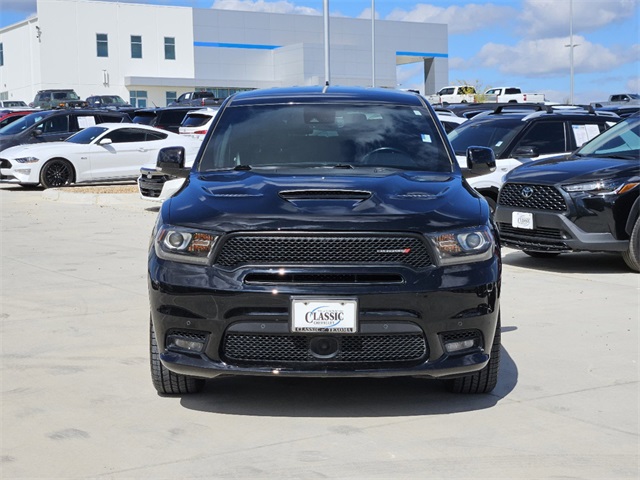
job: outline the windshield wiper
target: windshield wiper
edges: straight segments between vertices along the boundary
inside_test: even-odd
[[[353,169],[354,167],[353,165],[349,164],[335,164],[337,165],[333,165],[332,168],[341,169]]]
[[[246,164],[239,164],[241,165],[236,165],[233,169],[233,170],[240,171],[247,171],[252,169],[252,167],[250,165]]]

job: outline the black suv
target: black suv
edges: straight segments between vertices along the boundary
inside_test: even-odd
[[[98,110],[82,109],[76,110],[62,109],[60,110],[50,110],[32,113],[17,120],[3,128],[0,132],[0,151],[16,145],[31,143],[62,141],[83,128],[100,123],[113,122],[131,122],[130,118],[127,113]]]
[[[418,376],[443,379],[454,392],[481,393],[491,391],[497,382],[500,348],[500,251],[486,201],[465,183],[434,110],[417,94],[380,89],[303,87],[238,93],[224,101],[213,127],[209,130],[192,169],[184,169],[185,150],[174,146],[160,152],[157,166],[162,172],[187,178],[181,190],[162,204],[153,234],[148,259],[151,316],[150,337],[151,377],[159,393],[186,393],[200,390],[204,379],[229,374],[329,377],[360,376]],[[479,147],[469,154],[472,167],[487,171],[494,160],[491,150]]]
[[[87,102],[83,100],[77,95],[73,89],[55,89],[53,90],[44,90],[38,91],[33,102],[29,104],[32,107],[38,107],[43,109],[60,108],[82,108],[87,107]]]
[[[534,257],[551,257],[570,251],[620,252],[631,270],[640,271],[640,223],[639,219],[640,201],[640,116],[635,115],[616,125],[588,143],[571,155],[546,159],[524,165],[510,172],[500,192],[495,219],[498,223],[502,243],[517,248]]]
[[[184,107],[164,107],[141,109],[134,111],[132,122],[139,123],[167,130],[175,133],[179,133],[179,128],[183,120],[188,112],[194,110],[202,108],[197,106],[188,106]]]
[[[547,157],[571,152],[619,121],[621,117],[609,112],[595,112],[592,107],[564,106],[549,106],[518,104],[505,104],[475,116],[452,131],[448,135],[464,175],[472,186],[485,196],[491,207],[495,209],[498,193],[506,173],[519,165]],[[496,170],[489,174],[480,176],[466,170],[466,151],[471,146],[484,146],[493,149],[496,157]]]

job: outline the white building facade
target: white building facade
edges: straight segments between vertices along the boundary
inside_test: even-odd
[[[322,16],[279,14],[80,0],[37,0],[37,16],[0,30],[0,99],[32,101],[38,90],[72,88],[81,96],[116,94],[138,106],[164,106],[182,93],[194,90],[210,90],[222,98],[238,90],[283,86],[325,84],[324,21]],[[424,75],[424,92],[429,93],[448,83],[448,57],[447,26],[443,24],[403,22],[379,20],[375,22],[375,42],[372,42],[371,20],[330,17],[330,84],[372,86],[372,45],[375,45],[375,86],[397,88],[397,65],[422,62]]]

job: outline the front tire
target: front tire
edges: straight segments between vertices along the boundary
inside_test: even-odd
[[[473,394],[482,394],[491,392],[495,387],[497,383],[500,360],[501,336],[501,322],[499,317],[498,319],[489,361],[486,366],[482,369],[469,375],[445,381],[448,390],[454,393]]]
[[[172,372],[165,367],[161,362],[155,332],[152,321],[150,321],[150,362],[152,382],[155,388],[159,394],[184,394],[197,393],[203,389],[205,381],[201,379],[178,374]]]
[[[40,175],[40,183],[45,188],[53,188],[65,186],[71,184],[74,180],[74,173],[73,166],[66,159],[52,159],[43,166]]]
[[[632,270],[636,272],[640,272],[640,216],[636,221],[631,234],[627,251],[623,252],[622,256],[625,262],[629,267]]]

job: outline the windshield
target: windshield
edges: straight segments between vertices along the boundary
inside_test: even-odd
[[[638,159],[640,156],[640,116],[633,116],[613,126],[584,145],[575,153],[580,156],[608,156],[623,157],[631,159]]]
[[[126,103],[120,96],[102,96],[101,99],[102,103],[106,105],[127,105],[127,101]]]
[[[11,135],[18,134],[39,122],[48,116],[51,112],[46,113],[42,113],[38,112],[38,113],[29,114],[0,129],[0,135]]]
[[[500,157],[511,141],[526,124],[518,118],[494,119],[486,120],[487,119],[466,122],[449,133],[448,137],[456,154],[462,156],[466,155],[466,151],[469,146],[480,146],[492,148],[497,158]]]
[[[206,147],[199,167],[200,171],[234,168],[241,166],[258,167],[330,167],[351,168],[363,166],[438,172],[452,172],[452,163],[429,111],[419,107],[379,105],[299,104],[240,107],[227,108]]]
[[[65,141],[78,144],[90,144],[93,140],[104,132],[108,130],[107,128],[103,127],[95,126],[87,127],[66,139]]]

